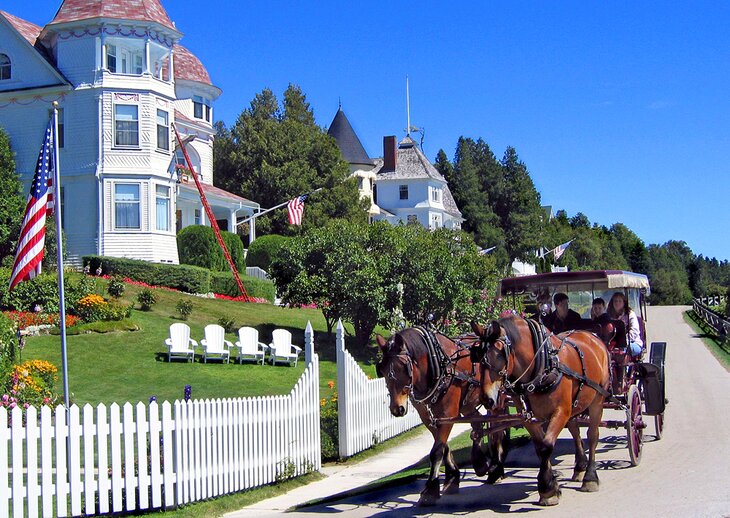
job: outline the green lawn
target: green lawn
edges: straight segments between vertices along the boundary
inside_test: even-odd
[[[148,312],[133,310],[131,320],[140,330],[72,335],[66,337],[71,401],[78,404],[117,403],[144,401],[154,395],[159,401],[181,399],[185,384],[191,385],[193,398],[218,398],[288,394],[304,370],[304,351],[296,367],[212,362],[204,365],[198,356],[192,364],[179,360],[168,363],[164,341],[168,336],[169,325],[180,320],[175,309],[176,302],[185,296],[194,302],[194,310],[187,322],[191,329],[191,337],[198,341],[203,337],[204,325],[215,323],[222,317],[234,319],[238,327],[245,325],[256,327],[260,334],[260,342],[269,343],[274,328],[285,328],[291,331],[294,343],[303,347],[306,322],[311,321],[315,334],[315,350],[320,356],[320,378],[323,397],[331,392],[326,383],[336,379],[334,336],[327,336],[325,322],[319,310],[282,308],[267,304],[256,304],[201,298],[156,288],[158,303]],[[60,336],[28,337],[22,359],[45,359],[57,365],[61,374]],[[347,347],[368,374],[375,377],[374,361],[376,349],[358,349],[348,340]],[[131,303],[142,288],[128,285],[121,302]],[[99,279],[97,292],[104,293],[106,283]],[[226,338],[235,343],[236,337],[230,333]],[[57,389],[63,390],[60,378]]]

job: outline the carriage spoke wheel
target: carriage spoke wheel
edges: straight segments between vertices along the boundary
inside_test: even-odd
[[[654,416],[655,430],[655,436],[656,440],[660,440],[663,436],[664,420],[664,415],[665,414],[661,413]]]
[[[645,426],[643,421],[641,408],[642,404],[638,387],[635,385],[630,385],[627,395],[627,407],[626,411],[627,417],[626,424],[629,454],[632,466],[636,466],[640,463],[643,443],[643,430]]]

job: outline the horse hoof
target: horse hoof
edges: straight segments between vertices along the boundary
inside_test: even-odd
[[[455,494],[459,493],[460,487],[459,482],[459,478],[448,481],[443,484],[442,494]]]
[[[582,482],[584,478],[585,472],[586,471],[575,471],[572,477],[572,481],[577,482]]]
[[[558,505],[560,496],[559,493],[557,493],[550,496],[541,496],[540,501],[539,499],[538,505],[543,506],[553,506]]]
[[[597,481],[584,481],[580,489],[580,491],[585,492],[597,492],[599,489],[599,482]]]
[[[422,493],[417,504],[422,507],[427,507],[434,506],[438,500],[439,496],[431,493]]]
[[[486,482],[488,484],[494,484],[504,477],[504,466],[500,464],[492,469],[489,473]]]

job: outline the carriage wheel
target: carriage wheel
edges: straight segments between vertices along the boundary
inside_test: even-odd
[[[660,440],[662,438],[664,425],[664,414],[662,413],[654,416],[655,430],[655,436],[656,440]]]
[[[628,446],[630,458],[632,466],[636,466],[640,463],[643,443],[643,429],[645,425],[642,418],[642,406],[641,397],[637,385],[630,385],[627,395],[627,407],[626,411],[627,417],[626,423]]]

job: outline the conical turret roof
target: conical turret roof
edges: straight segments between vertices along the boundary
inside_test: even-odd
[[[373,161],[368,155],[341,107],[337,111],[327,133],[335,139],[345,160],[351,164],[373,165]]]
[[[159,0],[65,0],[50,24],[57,24],[89,19],[105,18],[151,22],[155,22],[173,30],[177,30]]]

